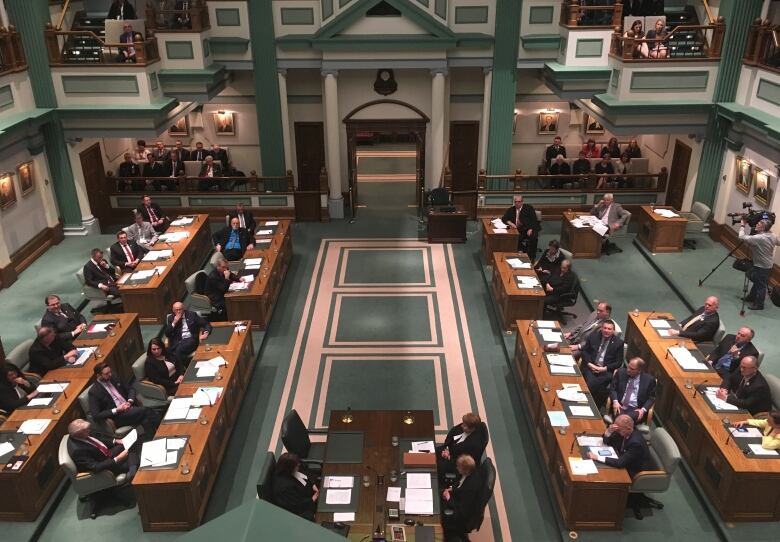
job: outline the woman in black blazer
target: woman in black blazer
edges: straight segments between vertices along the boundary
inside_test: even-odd
[[[468,413],[462,416],[462,423],[451,428],[447,435],[443,444],[437,448],[437,468],[440,479],[444,479],[446,474],[456,472],[456,460],[463,454],[471,456],[475,463],[481,462],[482,456],[488,442],[487,428],[476,413]]]
[[[442,493],[442,499],[447,507],[453,511],[452,516],[445,514],[442,519],[442,525],[445,531],[445,539],[461,539],[466,533],[469,521],[480,511],[479,495],[483,484],[476,470],[476,463],[470,455],[464,454],[457,458],[456,465],[459,478],[451,488],[444,489]]]
[[[279,458],[276,465],[276,471],[273,483],[273,503],[290,512],[312,521],[315,519],[316,505],[319,495],[319,490],[313,477],[300,472],[300,461],[297,455],[292,453],[284,453]]]
[[[144,365],[144,372],[145,378],[155,384],[163,386],[169,396],[175,395],[178,385],[183,381],[184,375],[184,371],[179,360],[174,357],[170,359],[166,356],[165,347],[161,340],[157,338],[153,338],[149,342],[146,359]]]
[[[38,394],[33,385],[26,379],[18,368],[9,363],[2,367],[0,374],[0,410],[10,415],[17,408],[25,405]]]

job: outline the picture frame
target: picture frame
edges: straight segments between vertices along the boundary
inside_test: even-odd
[[[752,165],[748,160],[741,156],[736,156],[736,168],[735,181],[737,189],[745,194],[749,194],[752,180]]]
[[[587,116],[586,114],[585,131],[586,134],[604,134],[605,130],[604,126],[600,123],[598,119],[588,114]]]
[[[17,200],[13,178],[14,174],[9,172],[0,174],[0,210],[3,210],[15,204]]]
[[[545,135],[556,134],[558,130],[559,118],[559,113],[557,112],[543,111],[539,113],[538,126],[538,135]]]
[[[213,114],[214,129],[217,136],[231,136],[235,135],[235,114],[232,112],[218,111]]]
[[[753,193],[755,201],[760,205],[766,208],[771,200],[772,194],[770,183],[771,183],[771,176],[765,171],[755,168],[753,172],[755,179],[753,183]]]
[[[168,135],[174,137],[189,136],[189,120],[188,115],[184,115],[176,121],[177,122],[168,129]]]
[[[23,197],[33,192],[35,188],[35,184],[33,162],[29,161],[18,166],[16,170],[20,185],[21,193]]]

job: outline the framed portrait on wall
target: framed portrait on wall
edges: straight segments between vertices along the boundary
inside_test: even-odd
[[[754,185],[754,200],[760,205],[767,208],[772,196],[770,184],[771,178],[767,172],[756,169],[754,171],[755,178]]]
[[[2,173],[0,176],[0,209],[5,209],[15,204],[16,202],[16,196],[12,173]]]
[[[185,115],[178,119],[176,123],[169,128],[168,133],[171,136],[175,137],[188,136],[189,134],[189,124],[188,115]]]
[[[235,123],[234,113],[222,111],[218,111],[213,114],[215,133],[219,136],[231,136],[235,135]]]
[[[32,192],[35,187],[34,178],[33,163],[31,160],[30,162],[24,163],[17,167],[17,173],[20,183],[21,194],[24,196]]]
[[[752,170],[752,166],[748,160],[741,156],[737,156],[736,161],[736,174],[735,176],[737,189],[745,194],[749,194],[752,179],[751,174]]]
[[[585,125],[585,130],[586,134],[604,134],[605,130],[604,126],[594,117],[587,115]]]
[[[556,134],[559,120],[559,113],[546,111],[539,113],[538,130],[538,134]]]

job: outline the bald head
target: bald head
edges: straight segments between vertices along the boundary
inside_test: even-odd
[[[615,418],[614,425],[618,433],[625,437],[629,436],[634,430],[634,423],[633,419],[629,416],[625,414],[621,414]]]

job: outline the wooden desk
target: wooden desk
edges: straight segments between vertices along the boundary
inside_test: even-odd
[[[720,379],[714,371],[702,372],[683,371],[672,357],[664,355],[668,346],[676,344],[676,340],[657,339],[657,334],[649,324],[643,325],[648,316],[672,316],[655,313],[630,313],[626,335],[630,351],[647,352],[651,372],[659,376],[659,389],[657,393],[656,412],[677,444],[683,457],[693,471],[708,497],[725,521],[778,521],[780,517],[780,459],[756,459],[745,455],[732,440],[723,425],[723,419],[728,418],[732,423],[749,418],[746,412],[714,412],[696,389],[696,385],[706,380],[708,385],[719,385]]]
[[[556,390],[561,389],[563,383],[578,383],[584,392],[588,389],[583,376],[551,374],[543,357],[543,349],[534,331],[528,329],[532,322],[528,320],[520,320],[516,324],[518,330],[514,362],[520,378],[520,391],[524,398],[547,473],[552,481],[553,492],[565,525],[569,530],[621,530],[631,478],[624,469],[601,467],[596,475],[573,475],[568,457],[582,457],[576,441],[576,433],[602,435],[606,427],[601,419],[587,419],[568,417],[570,425],[562,436],[558,428],[551,427],[547,410],[561,410],[560,403],[556,404]],[[565,347],[562,352],[570,352]]]
[[[234,332],[228,344],[221,346],[200,345],[193,355],[195,360],[209,359],[221,355],[229,364],[220,371],[222,378],[209,382],[180,384],[176,397],[191,396],[200,386],[219,386],[224,388],[221,396],[213,406],[203,407],[202,414],[207,420],[207,424],[201,425],[198,420],[190,423],[161,424],[154,437],[189,435],[189,444],[177,469],[139,470],[132,483],[137,499],[144,531],[175,531],[190,530],[198,526],[202,519],[241,405],[242,399],[254,366],[254,352],[251,333],[247,331]],[[181,474],[181,465],[184,461],[188,463],[190,470],[188,474]],[[234,322],[215,323],[213,327],[234,326]]]
[[[494,265],[494,252],[510,252],[517,251],[518,241],[519,236],[517,230],[513,228],[507,228],[507,230],[500,230],[506,233],[495,233],[496,231],[492,226],[490,218],[481,218],[482,228],[482,238],[481,251],[484,259],[488,265]]]
[[[653,212],[653,209],[669,209],[675,211],[673,207],[641,205],[639,209],[638,217],[639,225],[637,238],[649,250],[654,253],[667,252],[682,252],[683,244],[688,220],[684,217],[666,218]]]
[[[349,539],[357,542],[372,534],[378,525],[385,525],[385,534],[389,541],[391,539],[386,527],[389,521],[386,513],[387,508],[398,508],[398,503],[386,503],[387,486],[403,486],[400,475],[404,468],[401,464],[401,455],[398,447],[392,446],[392,437],[396,435],[399,439],[412,438],[423,440],[434,440],[433,411],[411,411],[416,423],[409,425],[405,424],[402,419],[406,411],[352,411],[354,422],[347,424],[341,421],[344,411],[334,411],[331,414],[328,427],[329,435],[338,431],[359,431],[364,433],[362,463],[324,463],[323,468],[323,476],[336,475],[354,475],[359,477],[355,484],[362,484],[361,477],[367,473],[371,478],[369,488],[360,485],[355,521],[350,523]],[[393,520],[391,524],[403,524],[405,519],[413,519],[435,527],[437,538],[442,536],[439,516],[424,516],[406,515],[401,513],[399,520]],[[317,512],[316,517],[317,522],[333,520],[333,512]],[[391,483],[390,478],[390,470],[396,470],[399,474],[399,482]],[[413,540],[413,528],[406,527],[407,539]],[[377,485],[377,476],[384,476],[384,486]],[[436,478],[435,465],[431,475]],[[367,466],[371,467],[374,472],[369,471]],[[434,500],[440,496],[434,495]]]
[[[571,252],[575,258],[592,259],[596,259],[600,258],[603,238],[596,233],[590,228],[576,228],[571,224],[571,220],[584,215],[589,215],[589,213],[567,211],[563,213],[561,229],[561,247]]]
[[[272,314],[292,257],[292,244],[290,226],[291,220],[280,220],[272,236],[256,236],[256,244],[254,249],[246,252],[245,258],[263,257],[263,263],[260,271],[255,278],[248,290],[226,294],[225,299],[228,317],[233,320],[251,320],[253,329],[264,330],[268,325]],[[263,230],[262,224],[258,229]]]
[[[519,289],[515,280],[514,276],[537,276],[535,269],[512,269],[506,261],[507,258],[519,258],[526,262],[531,262],[526,255],[515,252],[499,252],[494,254],[495,261],[493,267],[493,274],[491,288],[499,308],[503,328],[508,331],[516,328],[516,321],[520,319],[539,319],[543,317],[545,294],[543,288],[525,289]]]
[[[468,216],[465,210],[461,207],[456,206],[455,212],[443,212],[432,208],[428,210],[427,239],[428,243],[466,243],[466,225]]]
[[[171,248],[174,255],[166,261],[152,262],[142,262],[137,266],[137,270],[150,270],[158,266],[165,266],[165,270],[160,274],[154,275],[147,283],[140,285],[132,285],[118,284],[125,311],[138,313],[143,324],[162,324],[166,314],[170,312],[173,303],[182,299],[186,292],[185,279],[199,269],[206,256],[211,252],[212,246],[208,214],[193,215],[196,221],[185,227],[169,226],[167,233],[186,231],[190,236],[169,246],[159,240],[154,246],[153,250],[165,250]],[[120,280],[129,275],[125,274]]]
[[[89,324],[103,322],[117,322],[117,324],[105,337],[97,339],[84,331],[74,343],[75,347],[97,346],[96,355],[91,356],[83,366],[76,368],[61,368],[47,372],[46,379],[66,380],[74,377],[83,378],[91,381],[94,375],[93,368],[100,361],[107,363],[112,369],[113,374],[125,383],[131,382],[133,376],[132,365],[145,350],[141,334],[138,314],[131,313],[96,315]]]

